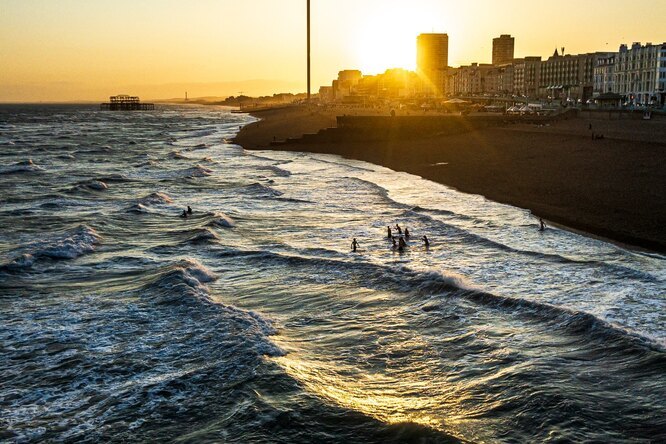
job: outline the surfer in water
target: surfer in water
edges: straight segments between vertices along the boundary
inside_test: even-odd
[[[393,235],[392,237],[392,232],[390,226],[387,226],[387,238],[392,239]]]
[[[359,244],[356,239],[357,238],[353,238],[351,245],[352,252],[356,252],[359,245]]]
[[[193,212],[193,211],[189,205],[187,207],[187,214],[191,215]]]
[[[545,231],[546,225],[541,217],[540,219],[539,217],[539,221],[540,225],[539,231]]]
[[[427,249],[430,245],[430,243],[426,235],[425,234],[422,238],[422,240],[424,241],[424,245]]]

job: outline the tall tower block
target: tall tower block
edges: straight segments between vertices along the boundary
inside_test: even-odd
[[[440,97],[444,95],[445,89],[446,76],[448,68],[448,34],[442,33],[428,33],[417,36],[417,73],[427,82],[427,88],[436,96]]]
[[[514,47],[515,39],[510,35],[502,35],[499,37],[493,39],[492,62],[493,65],[500,65],[504,64],[509,63],[513,60],[514,56]]]

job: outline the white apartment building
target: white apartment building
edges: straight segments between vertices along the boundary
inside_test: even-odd
[[[627,101],[633,104],[664,106],[666,101],[666,42],[655,45],[648,43],[644,46],[639,43],[633,43],[630,48],[626,45],[621,45],[616,57],[614,67],[614,82],[613,91],[627,97]]]

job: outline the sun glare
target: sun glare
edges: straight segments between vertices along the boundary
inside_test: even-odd
[[[359,31],[356,43],[356,55],[359,67],[364,73],[375,74],[383,72],[389,68],[402,68],[414,70],[415,66],[416,50],[417,22],[414,17],[407,16],[399,9],[390,9],[386,11],[379,12],[368,19]]]

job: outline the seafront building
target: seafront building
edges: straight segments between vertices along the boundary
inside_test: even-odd
[[[428,33],[417,36],[417,74],[423,78],[426,85],[426,92],[436,97],[443,97],[446,93],[446,89],[448,69],[448,45],[449,41],[448,34],[442,33]]]
[[[564,47],[560,55],[556,49],[551,57],[541,63],[540,72],[538,97],[556,99],[580,99],[583,103],[592,98],[594,86],[594,70],[599,60],[607,58],[613,54],[600,52],[575,55],[564,54]]]
[[[666,103],[666,42],[655,45],[648,43],[644,46],[639,43],[634,43],[629,47],[623,44],[615,55],[613,75],[613,92],[627,97],[627,102],[636,105],[654,104],[663,107]]]
[[[492,64],[496,66],[511,63],[514,58],[514,49],[515,39],[510,35],[504,34],[499,37],[493,39],[492,56]]]
[[[612,93],[614,90],[614,71],[616,56],[615,52],[605,57],[601,57],[597,60],[597,64],[594,69],[594,95],[597,96],[606,93]]]

